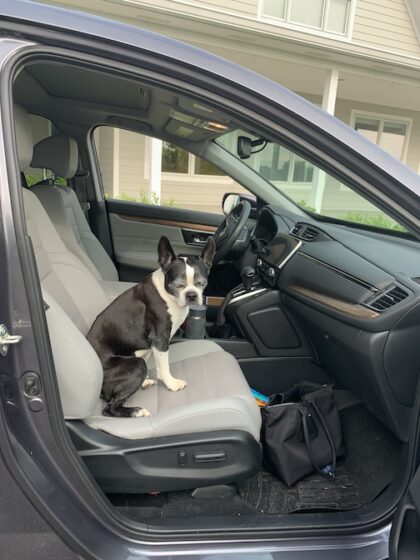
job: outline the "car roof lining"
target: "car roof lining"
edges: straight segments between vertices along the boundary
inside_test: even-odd
[[[15,101],[25,107],[28,112],[50,119],[60,131],[78,125],[86,129],[101,125],[115,126],[154,136],[181,145],[195,143],[199,146],[236,127],[221,111],[181,94],[171,92],[160,86],[147,85],[135,78],[80,64],[56,61],[32,61],[22,69],[14,83],[14,95]],[[212,122],[226,126],[226,130],[215,131],[204,128],[203,123]],[[191,122],[182,122],[178,119],[180,115]]]

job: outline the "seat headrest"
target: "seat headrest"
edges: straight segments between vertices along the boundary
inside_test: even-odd
[[[44,139],[37,143],[33,149],[33,155],[31,163],[31,167],[36,168],[44,168],[49,170],[59,177],[68,178],[72,178],[76,174],[79,162],[78,155],[78,149],[77,142],[71,137],[59,135],[55,135]]]
[[[15,103],[14,108],[14,119],[18,156],[19,164],[19,168],[21,172],[25,171],[30,165],[33,154],[33,143],[31,123],[30,124],[29,116],[25,109]]]

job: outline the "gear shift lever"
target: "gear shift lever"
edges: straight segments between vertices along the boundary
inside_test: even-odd
[[[219,308],[216,323],[217,326],[220,326],[224,324],[226,320],[225,315],[225,310],[227,306],[233,297],[239,293],[243,291],[241,286],[235,286],[226,296],[222,304]],[[242,269],[240,274],[245,292],[250,292],[252,288],[256,274],[256,272],[254,268],[250,266],[246,266]]]
[[[241,271],[240,275],[246,292],[252,291],[251,290],[256,274],[256,272],[254,268],[250,266],[245,266]]]

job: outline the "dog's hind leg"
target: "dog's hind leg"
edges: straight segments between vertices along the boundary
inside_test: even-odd
[[[103,415],[117,417],[135,417],[150,416],[150,412],[146,409],[138,407],[124,407],[125,402],[141,387],[145,380],[147,375],[147,367],[145,362],[142,358],[119,356],[114,356],[108,361],[104,370],[104,382],[102,390],[102,396],[108,402],[103,411]]]

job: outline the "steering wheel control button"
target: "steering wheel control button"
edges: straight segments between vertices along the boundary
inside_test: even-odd
[[[23,382],[25,394],[29,397],[35,397],[40,394],[41,390],[41,382],[39,377],[37,373],[33,372],[26,372],[23,377]]]

